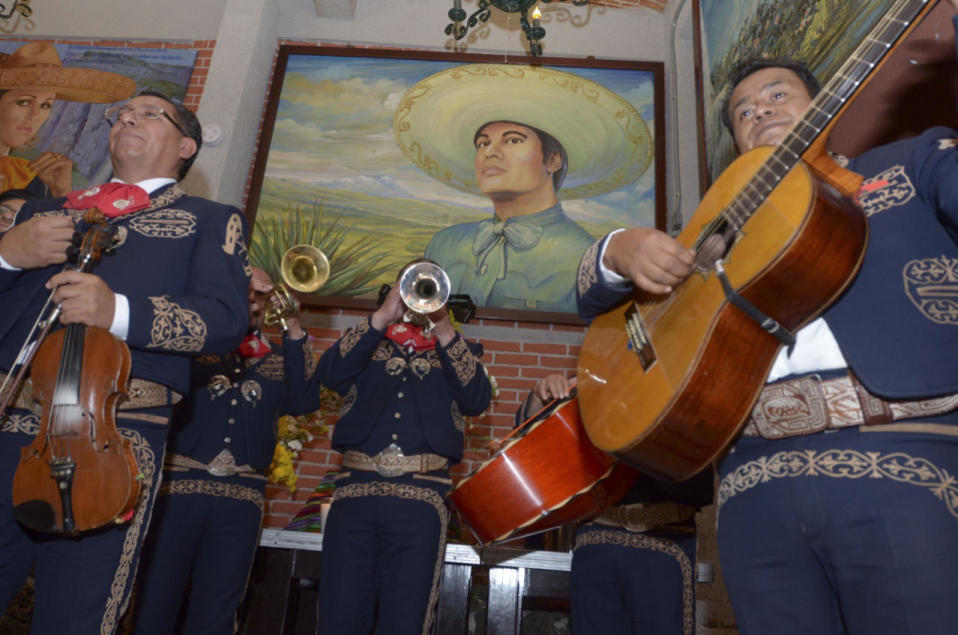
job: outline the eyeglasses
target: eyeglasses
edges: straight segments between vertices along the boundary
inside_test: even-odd
[[[110,107],[104,112],[104,116],[112,128],[121,118],[128,115],[132,115],[138,119],[149,122],[156,122],[163,118],[167,119],[184,137],[191,137],[172,117],[171,118],[163,108],[151,105],[146,105],[137,107],[127,104],[123,104]]]

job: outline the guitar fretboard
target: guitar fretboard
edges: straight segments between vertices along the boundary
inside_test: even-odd
[[[902,36],[930,0],[898,0],[886,13],[835,74],[818,93],[801,119],[794,124],[785,137],[750,180],[704,231],[696,246],[700,245],[711,234],[724,231],[730,227],[736,231],[754,214],[784,177],[799,161],[804,153],[831,121],[853,97],[871,73]]]

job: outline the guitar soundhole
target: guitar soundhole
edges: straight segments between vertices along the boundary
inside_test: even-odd
[[[725,219],[721,217],[707,227],[703,231],[695,245],[696,256],[695,265],[699,271],[714,271],[716,261],[724,259],[735,242],[737,235],[735,227]]]
[[[641,317],[637,304],[633,303],[625,313],[625,329],[628,336],[631,349],[635,352],[644,371],[647,371],[654,363],[657,359]]]

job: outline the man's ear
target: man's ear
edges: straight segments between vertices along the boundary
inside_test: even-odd
[[[179,152],[179,157],[184,160],[188,159],[197,153],[198,150],[197,145],[195,140],[189,137],[183,136],[180,141]]]
[[[560,152],[554,152],[550,154],[550,155],[546,165],[547,170],[550,174],[555,172],[562,168],[562,158]]]

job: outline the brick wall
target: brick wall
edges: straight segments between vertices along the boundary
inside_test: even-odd
[[[573,335],[573,341],[585,328],[574,325],[560,325],[492,320],[476,320],[476,327],[508,327],[509,337],[477,339],[484,345],[484,363],[499,385],[499,393],[485,415],[472,419],[467,431],[466,448],[463,461],[453,469],[454,479],[468,474],[490,456],[489,442],[505,437],[512,429],[514,414],[523,399],[541,377],[554,372],[570,374],[575,372],[578,345],[542,342],[553,334]],[[330,438],[334,424],[333,418],[328,433],[317,437],[301,453],[295,464],[298,479],[296,491],[292,493],[285,487],[270,484],[267,489],[266,527],[284,527],[299,509],[327,471],[339,469],[341,455],[330,448]],[[302,317],[318,351],[325,350],[342,334],[342,330],[311,325],[336,319],[354,321],[364,318],[369,313],[331,309],[311,309]]]

